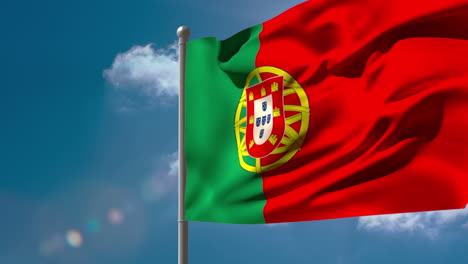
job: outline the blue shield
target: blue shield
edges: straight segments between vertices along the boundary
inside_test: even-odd
[[[266,121],[266,116],[262,116],[262,125],[265,125]]]
[[[261,129],[260,133],[259,134],[259,138],[263,138],[264,133],[264,129]]]
[[[265,111],[266,111],[267,107],[267,102],[263,102],[262,105],[262,110]]]
[[[261,122],[261,117],[257,117],[256,120],[256,126],[259,127]]]
[[[269,124],[271,120],[271,114],[268,114],[267,117],[267,124]]]

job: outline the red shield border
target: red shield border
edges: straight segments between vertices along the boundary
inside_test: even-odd
[[[284,90],[284,76],[274,76],[246,89],[247,114],[246,127],[246,148],[249,155],[255,158],[262,158],[267,156],[276,149],[281,142],[284,135],[285,129],[284,102],[283,92]],[[254,104],[255,100],[261,99],[270,95],[272,95],[272,117],[273,127],[268,138],[264,143],[257,145],[254,140],[255,112]]]

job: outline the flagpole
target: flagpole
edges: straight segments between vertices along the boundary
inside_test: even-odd
[[[185,26],[180,26],[177,30],[177,34],[179,38],[179,143],[178,153],[179,159],[179,165],[178,212],[178,264],[188,264],[188,223],[185,218],[185,195],[186,175],[185,148],[184,150],[185,138],[185,76],[186,54],[186,44],[190,36],[190,29]]]

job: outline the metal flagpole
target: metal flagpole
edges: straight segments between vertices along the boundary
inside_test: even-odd
[[[185,128],[185,75],[186,53],[186,44],[190,36],[190,30],[187,26],[182,26],[177,29],[177,34],[179,38],[179,116],[179,146],[178,150],[179,162],[179,167],[178,210],[178,264],[188,264],[188,223],[185,218],[185,196],[186,174],[185,151],[184,146],[185,140],[185,136],[184,132]]]

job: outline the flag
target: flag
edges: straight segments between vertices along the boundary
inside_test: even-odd
[[[186,86],[185,154],[187,165],[187,178],[185,203],[187,220],[192,221],[249,224],[303,221],[383,214],[464,208],[468,201],[468,3],[464,0],[364,0],[334,1],[317,0],[302,3],[265,22],[242,31],[223,41],[211,37],[189,41],[187,45]]]

